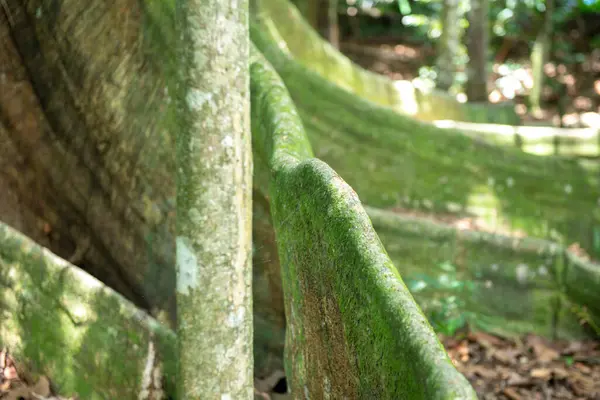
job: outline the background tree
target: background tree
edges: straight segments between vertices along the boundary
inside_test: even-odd
[[[489,0],[470,0],[470,9],[467,16],[469,23],[466,38],[469,61],[467,67],[467,73],[466,94],[469,101],[478,102],[482,102],[487,101],[488,95],[487,84],[488,76],[488,72],[489,24]]]
[[[531,64],[533,79],[533,85],[529,96],[531,111],[534,115],[539,113],[541,109],[541,102],[542,92],[545,80],[544,66],[548,62],[550,50],[552,43],[552,30],[553,22],[552,22],[554,6],[554,0],[546,0],[543,24],[537,34],[533,47],[531,55]]]
[[[443,90],[448,90],[454,84],[457,68],[457,62],[460,48],[461,32],[460,22],[461,18],[460,5],[460,0],[443,0],[443,5],[441,21],[442,25],[442,31],[437,46],[438,53],[436,62],[437,70],[436,87]]]
[[[319,18],[321,5],[323,0],[293,0],[292,3],[297,7],[304,17],[304,18],[314,29],[318,30],[319,26]]]
[[[328,0],[328,40],[334,47],[339,48],[340,34],[339,30],[338,13],[338,0]]]

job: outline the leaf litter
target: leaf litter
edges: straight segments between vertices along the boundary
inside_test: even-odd
[[[600,341],[591,340],[573,341],[550,341],[542,337],[531,334],[516,338],[505,338],[484,332],[462,331],[453,336],[438,334],[454,365],[470,381],[481,400],[545,400],[549,399],[566,400],[600,400]],[[0,353],[0,400],[79,400],[79,397],[61,397],[54,391],[50,379],[45,376],[40,376],[36,379],[15,361],[7,349],[3,349]],[[285,400],[292,399],[285,384],[285,375],[283,371],[275,371],[270,376],[255,380],[254,398],[266,400]]]
[[[481,400],[545,400],[549,399],[580,400],[587,399],[600,400],[600,342],[592,340],[576,341],[550,340],[531,334],[518,338],[508,339],[481,332],[469,332],[456,335],[452,337],[440,336],[454,365],[470,381]]]
[[[77,396],[68,398],[59,396],[54,392],[49,379],[45,376],[40,376],[35,380],[31,375],[15,362],[8,349],[4,348],[0,353],[0,400],[78,400]]]

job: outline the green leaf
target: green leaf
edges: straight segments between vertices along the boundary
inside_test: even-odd
[[[401,14],[404,15],[409,15],[411,12],[412,11],[408,0],[398,0],[398,6]]]
[[[456,269],[454,265],[447,261],[442,262],[444,263],[439,264],[439,268],[447,272],[452,272],[456,271]]]
[[[564,358],[565,364],[570,367],[574,362],[574,358],[571,356],[567,356],[565,357]]]

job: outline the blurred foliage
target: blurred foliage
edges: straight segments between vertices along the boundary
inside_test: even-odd
[[[398,41],[410,42],[433,48],[441,33],[442,0],[347,0],[340,5],[340,11],[347,15],[346,19],[355,18],[358,22],[346,27],[352,35],[364,38],[375,37],[402,38]],[[600,21],[600,0],[556,0],[553,15],[553,32],[551,60],[558,64],[563,64],[570,70],[583,62],[591,51],[600,47],[600,24],[593,21]],[[546,0],[490,0],[490,57],[494,57],[506,47],[519,49],[517,58],[526,60],[538,32],[542,26]],[[423,66],[418,73],[422,81],[435,80],[436,75],[435,68]],[[460,0],[461,18],[460,24],[464,30],[468,27],[466,12],[470,9],[469,0]],[[457,86],[452,88],[451,92],[458,92],[466,79],[466,75],[460,68],[455,81]],[[463,45],[456,64],[464,66],[469,60]],[[427,59],[425,65],[433,65],[433,59]],[[520,90],[509,88],[505,92],[520,92]],[[510,69],[518,69],[522,65],[512,65]]]
[[[346,14],[352,16],[366,16],[372,18],[388,18],[387,23],[377,23],[373,22],[361,24],[361,36],[375,36],[385,34],[392,36],[397,34],[410,32],[412,37],[425,40],[437,39],[441,33],[441,22],[439,17],[442,10],[442,0],[346,0],[341,6]],[[490,15],[492,19],[490,23],[492,38],[513,37],[524,37],[533,40],[542,22],[542,14],[545,10],[545,0],[490,0]],[[558,0],[556,4],[554,15],[554,24],[557,30],[584,14],[591,13],[600,13],[600,0]],[[469,0],[460,0],[460,5],[463,16],[469,8]],[[463,28],[468,27],[468,23],[464,17],[460,22]],[[600,36],[595,36],[594,40],[600,44]]]
[[[452,335],[474,317],[470,312],[466,311],[465,299],[470,297],[475,288],[475,283],[469,280],[462,280],[455,266],[449,262],[445,262],[438,265],[436,270],[434,270],[432,275],[416,275],[411,279],[406,282],[409,289],[413,294],[420,292],[429,292],[429,296],[421,296],[424,298],[431,298],[424,304],[420,304],[429,321],[436,332],[448,335]]]
[[[345,14],[353,16],[361,14],[376,18],[386,17],[395,20],[401,20],[401,25],[392,27],[386,26],[391,29],[389,33],[408,27],[416,27],[415,35],[424,34],[430,38],[438,38],[441,31],[439,16],[442,9],[442,0],[347,0],[341,5],[345,10]],[[495,36],[520,35],[524,33],[528,35],[535,35],[535,29],[526,33],[527,28],[534,28],[541,22],[541,14],[545,9],[546,0],[490,0],[490,14],[492,18],[491,25]],[[554,13],[554,24],[560,25],[576,17],[580,14],[600,12],[600,0],[561,0],[556,2],[556,9]],[[379,31],[378,24],[366,24],[361,29],[366,36],[370,36],[370,30]],[[469,8],[469,0],[461,0],[459,5],[465,13]],[[464,28],[469,24],[464,18],[460,23]]]
[[[600,338],[600,327],[595,322],[589,311],[588,311],[586,307],[577,305],[572,305],[571,310],[580,320],[581,324],[586,324],[593,330],[596,335]]]

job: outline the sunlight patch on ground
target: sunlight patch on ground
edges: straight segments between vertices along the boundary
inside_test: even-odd
[[[402,98],[401,110],[410,115],[418,114],[419,108],[416,97],[416,92],[415,88],[411,82],[403,80],[405,81],[397,81],[393,82],[394,87],[399,94],[398,98]]]
[[[472,190],[467,199],[467,210],[478,216],[477,220],[475,224],[480,226],[480,228],[488,228],[485,230],[496,230],[499,224],[500,217],[497,210],[502,209],[498,198],[493,190],[493,186],[485,185],[478,185]]]

